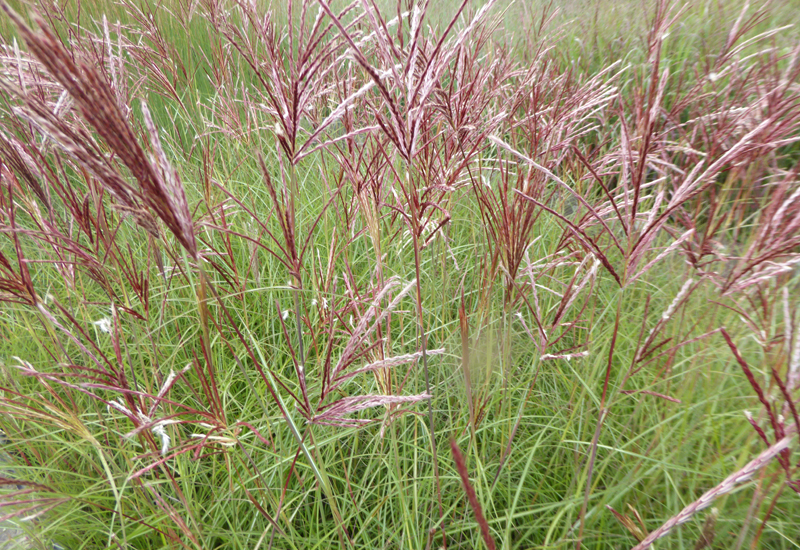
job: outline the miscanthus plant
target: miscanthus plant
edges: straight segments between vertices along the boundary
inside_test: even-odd
[[[622,548],[792,548],[799,541],[800,244],[800,47],[780,7],[657,1],[638,14],[600,6],[568,20],[556,5],[540,7],[491,1],[453,3],[298,0],[279,5],[233,0],[168,1],[158,5],[122,0],[116,3],[0,3],[0,423],[5,435],[0,518],[31,547],[96,548]],[[615,31],[614,17],[630,17],[628,26]]]

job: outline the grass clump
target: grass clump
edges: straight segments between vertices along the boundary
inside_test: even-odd
[[[783,8],[709,3],[614,7],[637,16],[624,29],[599,0],[577,15],[574,7],[459,2],[449,11],[424,3],[291,1],[286,9],[236,1],[166,2],[158,8],[126,0],[116,3],[3,5],[0,69],[0,416],[10,463],[1,473],[3,519],[26,531],[28,544],[69,548],[609,548],[797,547],[800,340],[797,267],[800,256],[800,182],[797,165],[800,118],[800,44],[775,23]]]

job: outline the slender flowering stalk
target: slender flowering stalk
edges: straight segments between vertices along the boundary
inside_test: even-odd
[[[785,515],[785,488],[800,492],[795,443],[780,447],[800,430],[800,322],[793,276],[800,261],[800,168],[792,157],[800,138],[800,44],[784,46],[766,8],[736,10],[730,30],[683,60],[666,38],[692,25],[669,0],[655,0],[639,52],[599,31],[589,55],[572,55],[586,37],[570,40],[583,25],[556,26],[557,12],[519,3],[506,12],[494,8],[506,2],[460,0],[438,26],[439,2],[352,0],[295,0],[265,11],[256,0],[171,2],[167,12],[137,0],[118,0],[113,18],[73,2],[38,2],[29,18],[18,17],[0,0],[0,10],[18,39],[0,36],[0,322],[0,348],[29,359],[0,363],[0,409],[16,479],[1,479],[0,518],[35,519],[51,510],[83,533],[87,546],[153,546],[199,550],[233,537],[254,550],[309,546],[309,521],[342,547],[381,547],[374,520],[401,519],[405,546],[463,546],[463,515],[490,549],[502,531],[523,547],[541,543],[525,518],[552,525],[571,515],[563,542],[594,547],[627,530],[641,542],[649,536],[639,513],[614,513],[623,526],[601,526],[597,486],[612,500],[626,490],[624,471],[606,466],[637,459],[604,442],[606,429],[641,434],[715,390],[740,397],[742,385],[765,409],[743,423],[721,410],[714,420],[735,437],[751,428],[783,471],[761,475],[738,540],[743,545],[756,521],[755,548],[771,517]],[[468,439],[474,459],[497,467],[482,496],[452,439],[453,465],[465,492],[455,491],[439,452],[445,430]],[[662,537],[758,470],[752,462],[650,535]],[[553,433],[567,416],[588,441],[584,459],[548,461],[536,448],[574,455],[576,442]],[[580,471],[582,506],[553,500],[560,477]],[[746,376],[736,378],[710,367],[727,342]],[[222,478],[244,498],[230,506],[213,504],[214,488]],[[678,468],[683,458],[658,437],[649,447]],[[688,430],[685,443],[702,447],[708,430]],[[58,537],[56,524],[37,522],[34,535]],[[697,547],[712,544],[714,513]],[[760,347],[758,370],[745,360],[754,344]],[[503,24],[513,14],[521,31],[509,34]],[[664,295],[672,277],[680,277],[680,292]],[[47,485],[24,480],[26,472],[46,476]],[[546,409],[552,425],[531,430]],[[362,503],[375,503],[373,514],[358,513]],[[710,384],[692,384],[699,371]],[[574,401],[591,393],[594,405]]]
[[[472,509],[479,526],[482,536],[486,545],[489,550],[495,550],[496,546],[495,542],[491,535],[489,527],[484,515],[476,494],[469,480],[469,476],[464,457],[454,439],[450,439],[450,445],[451,451],[469,503]]]
[[[680,512],[650,534],[631,550],[644,550],[652,545],[657,540],[667,535],[676,527],[690,520],[694,514],[712,505],[717,498],[728,493],[740,484],[750,480],[755,473],[768,464],[783,451],[788,448],[794,435],[794,429],[792,426],[786,431],[790,433],[765,450],[741,469],[731,474],[718,485],[705,493],[698,499],[687,506]]]

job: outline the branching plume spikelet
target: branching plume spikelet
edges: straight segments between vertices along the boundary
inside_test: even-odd
[[[133,174],[140,187],[139,194],[142,201],[154,210],[194,259],[198,256],[190,218],[183,189],[171,167],[164,165],[166,161],[149,114],[145,108],[145,117],[163,172],[168,177],[162,177],[148,160],[120,108],[108,82],[92,65],[73,58],[43,20],[35,17],[40,30],[34,33],[19,16],[4,1],[0,6],[14,22],[32,54],[37,58],[53,77],[61,83],[79,108],[83,116]],[[124,186],[115,178],[101,178],[101,182],[119,194],[125,193]]]
[[[794,427],[789,427],[790,434],[776,442],[739,470],[730,475],[718,485],[705,493],[698,499],[687,506],[679,513],[666,522],[660,527],[652,532],[639,544],[635,546],[632,550],[644,550],[652,545],[657,540],[667,535],[676,527],[690,520],[694,514],[710,506],[719,497],[728,493],[741,483],[748,481],[759,470],[770,463],[772,459],[788,448],[794,435]]]

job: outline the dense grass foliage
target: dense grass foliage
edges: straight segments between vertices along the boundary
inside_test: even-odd
[[[798,548],[800,539],[800,286],[800,45],[790,1],[760,8],[715,1],[505,3],[299,0],[278,6],[235,0],[4,3],[0,0],[0,417],[8,457],[0,473],[2,522],[22,531],[30,547],[152,549],[469,548]]]

